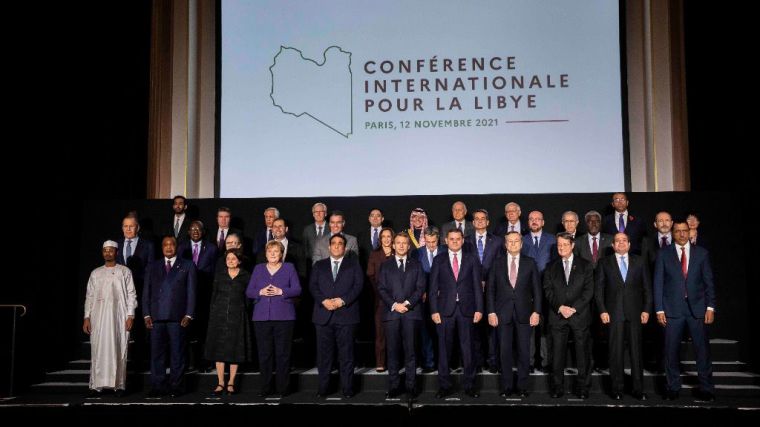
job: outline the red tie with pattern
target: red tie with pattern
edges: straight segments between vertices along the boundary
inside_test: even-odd
[[[453,271],[455,280],[458,280],[459,268],[459,264],[457,256],[456,252],[455,254],[454,252],[453,257],[452,267]]]
[[[592,248],[592,259],[594,263],[596,263],[598,259],[598,248],[597,237],[592,237],[593,241]]]
[[[681,260],[681,266],[684,279],[688,278],[687,277],[688,267],[687,258],[685,252],[685,246],[681,246],[681,257],[680,262]]]

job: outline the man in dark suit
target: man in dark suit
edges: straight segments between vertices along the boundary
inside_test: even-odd
[[[526,225],[521,223],[520,219],[521,213],[521,209],[520,205],[514,202],[508,202],[504,208],[506,222],[498,224],[494,231],[494,235],[499,236],[505,236],[507,232],[515,231],[523,235],[528,233],[529,229]]]
[[[302,242],[304,246],[304,252],[307,259],[307,266],[313,265],[312,256],[316,240],[317,241],[328,232],[328,228],[326,219],[327,211],[327,207],[324,203],[318,202],[312,206],[312,214],[315,221],[305,227],[302,233]]]
[[[369,254],[380,246],[380,233],[385,219],[382,211],[378,208],[374,208],[370,210],[368,220],[369,226],[356,236],[359,248],[359,256],[362,268],[366,271]]]
[[[631,243],[631,250],[634,254],[641,255],[641,242],[646,232],[645,227],[642,220],[631,215],[628,210],[629,202],[625,193],[620,192],[612,194],[612,206],[614,210],[613,214],[605,216],[602,227],[602,231],[608,234],[613,235],[619,232],[623,232],[628,235]]]
[[[192,262],[177,257],[177,243],[175,237],[167,236],[162,241],[162,258],[151,263],[146,270],[145,283],[142,302],[144,321],[147,329],[151,331],[151,386],[150,397],[158,397],[168,391],[173,398],[183,393],[183,380],[186,364],[186,330],[194,316],[196,301],[196,269]],[[171,362],[169,381],[167,385],[166,370],[167,351]]]
[[[575,240],[576,238],[577,228],[579,224],[579,219],[577,213],[573,211],[565,211],[562,215],[561,219],[561,223],[563,228],[565,232],[569,233]]]
[[[489,220],[488,210],[478,209],[473,214],[473,222],[474,234],[465,238],[465,250],[475,255],[482,268],[482,279],[486,281],[491,266],[496,258],[501,256],[504,250],[503,236],[496,236],[488,232]],[[473,342],[474,346],[474,357],[478,371],[487,364],[490,372],[494,373],[498,372],[499,363],[498,352],[498,340],[496,329],[489,326],[486,321],[474,326]],[[487,354],[487,362],[485,359],[484,354]],[[486,343],[485,349],[482,344]]]
[[[531,258],[535,261],[540,275],[543,275],[545,269],[549,262],[556,257],[556,241],[555,236],[545,231],[544,228],[545,223],[543,213],[539,211],[533,211],[529,213],[528,220],[529,232],[523,236],[523,244],[521,254]],[[552,346],[552,341],[550,338],[550,325],[546,322],[541,322],[532,337],[531,342],[531,365],[536,369],[542,368],[546,373],[551,370]],[[541,362],[536,356],[536,340],[540,346],[538,352]],[[549,308],[546,304],[542,304],[545,311]],[[546,316],[546,312],[541,314]]]
[[[691,336],[696,357],[699,385],[696,395],[700,400],[714,401],[714,388],[709,348],[708,326],[714,322],[715,294],[712,269],[708,251],[701,247],[689,244],[689,227],[685,221],[676,221],[673,228],[674,244],[659,251],[655,264],[654,283],[654,300],[658,323],[665,327],[665,363],[667,382],[666,399],[677,400],[681,385],[679,358],[680,343],[683,336],[684,329],[688,328]]]
[[[475,256],[462,251],[464,240],[463,232],[457,228],[452,228],[447,235],[447,251],[441,253],[434,259],[431,271],[429,295],[432,319],[437,326],[439,345],[439,360],[438,367],[439,389],[435,397],[442,398],[451,394],[452,384],[449,369],[450,359],[453,353],[454,333],[458,334],[464,369],[463,384],[466,394],[474,398],[479,397],[479,393],[474,388],[475,368],[472,352],[471,336],[473,332],[473,325],[481,320],[484,307],[483,300],[481,269]]]
[[[267,242],[273,239],[272,226],[274,220],[280,217],[280,213],[278,209],[274,207],[270,207],[264,210],[264,217],[265,227],[256,232],[254,236],[253,251],[254,255],[261,251],[263,249]]]
[[[656,215],[655,219],[654,226],[657,231],[655,235],[645,237],[642,242],[642,255],[647,262],[649,263],[650,271],[653,269],[657,254],[660,250],[669,246],[673,243],[672,232],[672,227],[673,223],[671,215],[668,212],[662,211]]]
[[[386,334],[388,361],[389,387],[387,398],[396,398],[401,394],[399,370],[403,364],[405,371],[405,386],[410,398],[416,397],[416,339],[422,319],[422,296],[425,291],[425,274],[418,260],[408,255],[411,244],[408,234],[399,233],[395,236],[393,246],[395,254],[382,264],[378,282],[378,292],[384,304],[382,319]],[[399,355],[403,353],[403,360]]]
[[[588,399],[590,385],[588,344],[590,317],[590,303],[594,293],[593,268],[590,263],[573,254],[574,239],[567,233],[558,233],[557,238],[557,249],[559,258],[547,266],[543,279],[543,287],[549,309],[547,314],[551,335],[553,352],[552,375],[552,398],[560,398],[564,393],[564,375],[568,335],[572,330],[574,340],[578,373],[577,378],[577,396],[582,399]]]
[[[467,208],[464,202],[458,201],[452,205],[451,211],[453,220],[442,225],[441,230],[441,234],[444,236],[448,236],[448,231],[452,229],[460,229],[465,237],[470,236],[475,232],[471,221],[466,220]]]
[[[133,277],[138,300],[142,298],[145,272],[147,265],[155,260],[155,247],[152,241],[139,236],[140,226],[137,218],[133,215],[127,215],[122,222],[122,230],[123,236],[117,240],[119,250],[116,255],[116,262],[129,268]],[[135,344],[133,351],[132,358],[136,360],[141,364],[147,359],[146,340],[145,330],[142,326],[136,325],[131,329],[131,336]],[[140,317],[141,307],[137,306],[136,318]]]
[[[358,299],[363,288],[364,276],[358,261],[355,257],[346,257],[346,238],[341,234],[334,234],[329,241],[330,256],[314,264],[309,287],[314,299],[314,307],[312,320],[315,325],[317,338],[317,362],[319,381],[317,397],[325,397],[328,392],[330,374],[336,345],[338,350],[338,358],[342,393],[345,398],[353,398],[354,346],[354,339],[356,328],[360,321],[360,313]]]
[[[652,304],[651,278],[646,260],[630,252],[630,243],[625,233],[617,233],[614,238],[614,255],[603,258],[599,263],[596,271],[595,300],[602,323],[609,326],[609,362],[612,385],[612,397],[616,400],[622,400],[624,384],[624,362],[625,338],[628,337],[630,351],[631,371],[633,386],[632,395],[639,400],[646,400],[647,397],[643,390],[643,377],[642,326],[648,322]]]
[[[187,200],[184,196],[178,195],[173,198],[172,208],[174,213],[171,221],[166,226],[164,232],[164,236],[170,235],[175,237],[178,245],[188,240],[188,232],[190,221],[187,217],[186,212],[188,208],[188,204]]]
[[[285,251],[283,261],[292,263],[296,269],[300,280],[305,284],[307,275],[306,259],[303,252],[303,247],[297,242],[287,237],[288,229],[285,218],[276,218],[272,224],[272,229],[273,239],[283,244]],[[266,251],[260,251],[256,257],[256,264],[267,262],[266,257]]]
[[[575,239],[575,247],[576,253],[582,258],[591,263],[595,269],[599,260],[613,253],[612,243],[613,239],[612,235],[600,232],[602,218],[599,212],[593,210],[585,213],[585,221],[588,232]]]
[[[505,246],[507,254],[495,261],[488,276],[487,293],[486,299],[489,325],[497,329],[499,335],[500,353],[502,372],[500,378],[500,395],[505,398],[515,392],[521,397],[528,397],[527,392],[530,357],[530,340],[532,328],[539,324],[542,307],[542,292],[538,270],[533,260],[526,256],[521,256],[522,238],[518,231],[507,233]],[[513,364],[513,341],[517,336],[517,388],[514,387]]]
[[[226,239],[229,234],[237,234],[238,236],[242,236],[241,230],[230,227],[231,219],[231,209],[227,207],[219,207],[217,210],[216,220],[217,224],[216,230],[212,230],[209,234],[210,241],[216,245],[218,250],[217,253],[221,258],[226,252]]]
[[[415,253],[417,258],[420,262],[425,274],[426,285],[422,300],[424,308],[423,323],[421,329],[421,339],[422,373],[431,373],[435,371],[435,360],[434,339],[436,332],[436,328],[430,316],[430,304],[428,291],[430,287],[430,274],[435,257],[439,254],[447,250],[445,245],[439,245],[439,231],[437,227],[433,226],[428,226],[422,232],[424,236],[425,246],[418,248]]]

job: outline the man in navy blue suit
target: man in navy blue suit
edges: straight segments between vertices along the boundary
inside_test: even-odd
[[[522,239],[518,230],[507,233],[505,246],[508,253],[494,262],[488,278],[487,293],[488,323],[498,331],[499,336],[502,373],[500,379],[500,395],[506,398],[514,392],[521,397],[527,397],[530,351],[530,338],[533,328],[539,324],[542,305],[542,293],[539,274],[535,262],[529,257],[521,255]],[[517,337],[517,385],[515,389],[512,368],[514,364],[513,355],[513,341]]]
[[[416,381],[416,339],[422,318],[422,296],[425,290],[425,274],[418,260],[408,255],[411,244],[409,234],[400,233],[395,236],[393,246],[395,254],[383,263],[378,282],[378,292],[385,307],[382,318],[386,334],[388,358],[389,388],[387,398],[397,398],[401,392],[399,371],[403,363],[405,370],[405,387],[411,399],[417,394]],[[403,353],[403,359],[398,356]]]
[[[439,361],[438,366],[439,388],[435,398],[443,398],[451,393],[452,385],[449,365],[454,343],[454,333],[458,334],[464,368],[463,385],[466,394],[474,398],[479,397],[479,393],[474,389],[475,367],[472,355],[472,341],[473,325],[481,320],[483,311],[483,298],[481,268],[475,256],[462,251],[464,240],[463,232],[455,227],[448,231],[446,238],[448,250],[440,254],[434,259],[430,279],[429,297],[431,308],[431,316],[437,327],[439,342]]]
[[[273,239],[272,228],[274,220],[280,217],[280,211],[275,207],[270,207],[264,210],[264,217],[265,227],[256,232],[254,236],[253,249],[254,255],[263,250],[266,243]]]
[[[426,291],[423,295],[424,312],[421,330],[421,339],[422,373],[431,373],[435,371],[435,355],[434,346],[435,326],[430,316],[430,305],[428,295],[430,274],[434,259],[439,254],[447,250],[445,245],[439,245],[439,238],[440,236],[438,228],[434,226],[428,226],[423,231],[426,245],[415,250],[417,258],[420,262],[425,274],[426,284]]]
[[[625,193],[620,192],[612,194],[612,206],[614,210],[613,214],[605,216],[602,225],[602,231],[614,236],[617,232],[623,232],[628,235],[631,246],[631,252],[637,255],[641,255],[641,246],[642,240],[646,232],[644,224],[642,220],[631,215],[628,210],[629,202]]]
[[[681,386],[679,359],[679,351],[684,329],[688,328],[693,341],[693,346],[696,356],[699,385],[696,395],[699,400],[711,401],[715,399],[709,348],[708,326],[714,322],[715,294],[712,269],[708,251],[702,247],[691,245],[689,241],[689,227],[685,221],[676,221],[672,230],[674,243],[658,252],[655,264],[654,285],[655,310],[659,324],[665,327],[665,363],[667,383],[666,399],[673,400],[677,399]]]
[[[163,257],[149,265],[146,272],[143,297],[142,301],[144,320],[147,329],[151,331],[151,390],[149,396],[154,397],[162,395],[168,389],[172,397],[179,396],[183,391],[183,380],[186,364],[186,330],[194,316],[196,295],[196,269],[192,262],[177,257],[177,240],[172,236],[163,238],[162,245]],[[166,372],[166,362],[167,350],[171,361],[170,378],[167,385]]]
[[[465,249],[475,255],[482,268],[482,278],[485,282],[492,264],[497,257],[501,256],[504,251],[504,236],[496,236],[487,231],[490,223],[488,211],[484,209],[476,209],[473,214],[473,222],[474,234],[465,238]],[[498,372],[499,363],[498,356],[498,340],[495,328],[490,327],[485,321],[474,327],[473,343],[474,347],[474,357],[478,371],[487,363],[483,354],[487,354],[488,369],[492,373]],[[484,348],[483,342],[487,343]]]
[[[360,311],[358,299],[363,288],[364,276],[358,260],[354,257],[346,257],[346,238],[341,234],[335,234],[329,238],[329,250],[330,256],[315,263],[311,275],[309,288],[314,300],[314,306],[312,320],[315,325],[317,338],[317,362],[319,381],[317,398],[328,395],[329,381],[336,345],[338,350],[338,358],[342,393],[346,399],[354,396],[353,384],[354,362],[354,339],[357,326],[360,321]]]

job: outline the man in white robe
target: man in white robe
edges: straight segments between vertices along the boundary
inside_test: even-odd
[[[91,346],[91,371],[89,385],[91,397],[99,396],[103,389],[112,389],[118,397],[122,396],[125,389],[129,332],[133,324],[135,309],[137,307],[136,292],[130,269],[116,263],[118,244],[110,240],[103,244],[102,253],[106,265],[97,268],[92,272],[89,278],[84,309],[83,331],[90,336]]]

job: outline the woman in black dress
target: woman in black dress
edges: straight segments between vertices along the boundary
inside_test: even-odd
[[[205,359],[215,361],[218,379],[218,384],[213,391],[213,395],[221,395],[225,390],[224,376],[225,370],[225,363],[229,363],[230,376],[226,388],[228,394],[236,394],[235,380],[239,363],[250,360],[251,352],[251,345],[247,312],[247,304],[248,300],[245,294],[250,278],[250,273],[240,267],[242,262],[242,253],[237,250],[227,250],[225,257],[227,268],[222,270],[217,273],[213,284],[208,329],[205,350]]]

